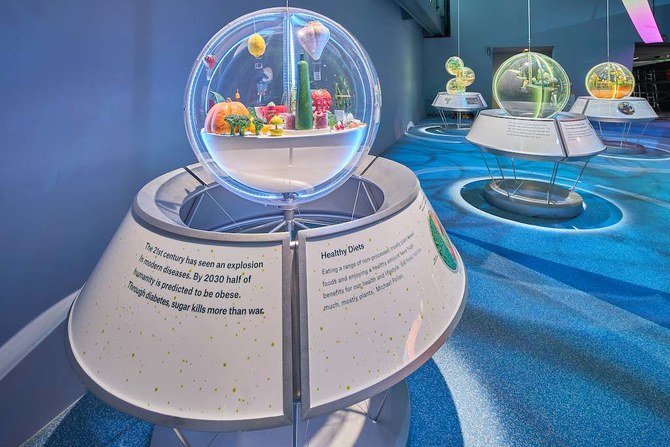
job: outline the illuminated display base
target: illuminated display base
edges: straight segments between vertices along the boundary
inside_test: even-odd
[[[447,339],[460,319],[466,299],[466,269],[410,169],[384,158],[366,157],[356,174],[331,194],[290,211],[250,202],[219,186],[199,164],[168,173],[147,184],[138,194],[131,209],[72,306],[68,319],[68,351],[73,367],[92,393],[121,411],[171,429],[187,439],[182,430],[226,432],[256,431],[258,442],[244,445],[267,445],[273,434],[288,433],[296,446],[305,432],[313,433],[308,445],[329,445],[323,433],[336,433],[341,445],[405,445],[410,411],[404,379],[428,360]],[[353,406],[365,409],[354,415],[344,410]]]
[[[585,96],[577,98],[571,109],[571,112],[585,115],[595,124],[600,136],[607,148],[607,153],[628,154],[632,155],[645,153],[646,149],[640,141],[644,134],[649,123],[659,117],[645,98],[629,97],[617,100],[601,99]],[[604,135],[602,123],[620,124],[619,133]],[[632,126],[637,124],[645,127],[634,139],[630,138]]]
[[[438,111],[445,127],[454,126],[447,120],[447,114],[455,112],[457,114],[456,129],[461,130],[466,130],[471,128],[463,123],[463,113],[471,113],[475,115],[480,111],[488,107],[486,102],[481,94],[476,92],[466,92],[458,94],[450,94],[446,92],[439,92],[435,98],[432,104]]]
[[[580,214],[583,209],[582,197],[574,191],[590,159],[606,148],[585,116],[571,113],[561,113],[550,119],[540,119],[513,117],[501,110],[487,110],[481,112],[475,121],[466,139],[480,148],[491,178],[483,193],[487,201],[497,207],[515,213],[531,217],[554,218],[571,218]],[[553,168],[549,181],[531,180],[518,178],[514,159],[553,163]],[[566,161],[574,162],[579,161],[584,163],[579,175],[570,189],[566,189],[556,184],[560,165]],[[493,169],[497,168],[499,175],[494,175],[490,163],[486,161],[485,152],[494,157]],[[501,158],[507,159],[509,164],[506,175]]]
[[[531,217],[557,219],[566,219],[578,216],[584,209],[582,197],[574,191],[554,184],[541,181],[522,179],[495,179],[486,184],[483,193],[484,198],[494,206],[507,211]]]

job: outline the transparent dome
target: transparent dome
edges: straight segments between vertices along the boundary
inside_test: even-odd
[[[553,59],[545,55],[533,52],[526,52],[514,56],[503,62],[494,75],[493,84],[493,94],[496,101],[509,115],[521,117],[536,118],[549,118],[563,110],[569,98],[570,92],[570,81],[564,69]]]
[[[461,84],[458,82],[457,78],[453,78],[448,81],[446,85],[446,92],[452,95],[461,93],[465,92],[465,87]]]
[[[380,117],[381,93],[376,72],[367,54],[358,41],[338,23],[311,11],[283,7],[258,11],[241,17],[222,28],[206,45],[196,60],[188,82],[185,104],[185,122],[190,143],[199,160],[221,185],[241,196],[256,202],[290,207],[323,196],[337,187],[351,176],[363,156],[368,153],[377,132]]]
[[[456,76],[464,66],[464,62],[461,58],[456,56],[452,56],[446,61],[445,66],[446,71],[450,74]]]
[[[621,99],[630,96],[634,90],[635,82],[634,76],[628,68],[618,63],[610,62],[606,62],[594,66],[588,73],[586,77],[586,86],[587,90],[592,97],[603,99]]]
[[[463,87],[467,87],[474,83],[475,79],[475,72],[471,68],[467,67],[463,67],[456,76],[456,79],[459,85],[462,85]]]

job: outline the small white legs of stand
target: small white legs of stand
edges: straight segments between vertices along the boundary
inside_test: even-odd
[[[643,154],[646,152],[646,148],[640,141],[647,129],[649,122],[646,122],[642,131],[636,138],[630,138],[631,129],[634,123],[632,122],[624,122],[620,123],[621,127],[620,136],[613,138],[608,138],[603,134],[602,123],[598,121],[598,127],[597,127],[600,138],[607,147],[605,153],[625,155],[634,155]]]
[[[279,427],[272,429],[243,432],[220,433],[187,431],[183,432],[177,429],[155,426],[151,447],[257,447],[280,446],[319,447],[405,447],[408,438],[410,413],[409,400],[406,384],[402,382],[372,398],[337,412],[307,420],[300,420],[296,425]],[[299,404],[294,410],[300,411]]]
[[[176,436],[183,447],[191,447],[187,439],[183,433],[178,429],[177,428],[173,428],[173,430]]]
[[[567,219],[576,217],[584,211],[583,198],[574,190],[578,183],[589,161],[584,163],[576,180],[571,188],[565,188],[556,184],[560,163],[554,162],[549,182],[543,181],[517,178],[517,173],[514,159],[511,159],[512,177],[506,176],[498,156],[495,157],[499,171],[500,177],[495,178],[482,151],[482,157],[492,180],[484,188],[483,195],[487,202],[499,208],[513,213],[530,217],[556,219]]]

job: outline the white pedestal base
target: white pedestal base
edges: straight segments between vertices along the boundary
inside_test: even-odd
[[[541,181],[521,179],[494,179],[485,186],[483,194],[486,201],[499,208],[514,213],[530,217],[558,219],[566,219],[573,218],[581,214],[584,209],[582,197],[573,190],[569,190],[560,186]]]

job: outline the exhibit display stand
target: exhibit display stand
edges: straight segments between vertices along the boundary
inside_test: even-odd
[[[572,218],[583,212],[583,200],[575,189],[590,158],[596,155],[605,149],[587,118],[582,115],[567,113],[560,113],[550,118],[525,118],[512,116],[501,110],[487,110],[480,113],[466,139],[495,157],[500,176],[495,177],[482,152],[491,180],[483,191],[484,198],[495,206],[508,211],[532,217],[551,218]],[[553,163],[549,182],[518,178],[514,159]],[[557,184],[557,180],[560,164],[565,162],[585,162],[579,174],[571,187],[567,188]],[[511,160],[511,175],[505,175],[499,156]]]
[[[603,151],[605,147],[584,115],[562,112],[567,103],[571,89],[568,75],[558,62],[543,54],[531,51],[531,1],[527,0],[528,31],[528,50],[509,58],[500,65],[493,78],[493,97],[502,109],[484,111],[479,114],[466,138],[470,142],[478,146],[492,181],[484,187],[483,196],[489,203],[503,210],[530,217],[556,219],[574,218],[584,210],[583,199],[575,190],[590,158]],[[550,163],[552,167],[549,181],[517,177],[516,159]],[[564,187],[557,184],[559,169],[562,162],[585,162],[571,187]],[[500,176],[495,178],[483,152],[494,155]],[[511,174],[506,177],[500,157],[510,159]]]
[[[262,430],[285,426],[297,436],[294,445],[301,445],[306,420],[320,417],[325,425],[329,415],[364,401],[363,417],[340,417],[339,435],[355,444],[366,417],[388,428],[366,432],[366,445],[404,445],[409,418],[407,392],[404,386],[388,392],[437,351],[457,324],[465,303],[466,281],[464,265],[426,199],[413,172],[394,162],[378,159],[331,194],[302,207],[295,214],[296,233],[275,231],[283,211],[246,201],[218,185],[199,164],[174,171],[152,181],[139,192],[132,207],[70,311],[68,326],[68,345],[73,362],[89,390],[118,409],[156,424],[182,429],[217,431],[261,430],[251,435],[261,445],[268,445]],[[395,409],[384,419],[381,406],[390,404]]]
[[[476,77],[474,70],[466,66],[464,62],[461,58],[460,43],[460,0],[458,0],[456,8],[457,12],[457,55],[448,58],[445,64],[445,71],[454,77],[449,79],[446,85],[446,91],[438,93],[433,102],[432,106],[437,109],[443,123],[442,128],[447,129],[452,125],[448,119],[448,113],[456,113],[456,130],[468,130],[471,126],[463,124],[463,113],[472,114],[474,119],[480,110],[486,109],[487,105],[484,99],[480,93],[472,92],[466,92],[467,87],[471,86],[474,82]]]
[[[647,150],[640,142],[650,122],[658,117],[656,113],[645,98],[630,97],[635,87],[635,79],[632,72],[625,66],[610,60],[610,15],[609,0],[606,0],[606,61],[595,66],[586,74],[585,85],[590,96],[582,96],[577,98],[571,108],[571,112],[585,115],[593,122],[597,123],[600,136],[607,147],[607,152],[623,154],[642,154]],[[613,138],[606,137],[603,131],[603,123],[620,125],[620,134]],[[644,125],[643,131],[635,138],[630,138],[631,129],[634,124]]]
[[[488,107],[486,102],[481,94],[476,92],[466,92],[451,94],[444,92],[439,92],[433,101],[432,105],[438,112],[445,128],[448,128],[450,124],[448,117],[448,113],[456,113],[457,117],[456,122],[456,129],[461,130],[471,129],[469,125],[464,125],[463,120],[463,113],[472,114],[475,118],[478,112]]]
[[[91,392],[121,411],[172,429],[183,446],[189,445],[187,430],[223,432],[207,446],[330,445],[402,446],[407,441],[409,422],[409,401],[404,379],[429,359],[444,342],[459,321],[465,303],[466,273],[462,262],[413,173],[402,165],[368,155],[380,121],[381,93],[376,72],[362,46],[339,24],[312,11],[283,7],[258,11],[236,19],[216,33],[197,57],[187,85],[184,113],[188,139],[200,163],[170,172],[150,182],[141,191],[69,312],[67,342],[72,363]],[[272,67],[284,76],[264,106],[258,99],[270,89],[262,85]]]
[[[571,112],[586,115],[592,122],[597,123],[597,128],[601,138],[607,147],[607,152],[631,154],[640,154],[645,152],[646,148],[640,142],[649,124],[658,117],[656,113],[645,98],[627,97],[620,99],[601,99],[588,96],[582,96],[577,99],[571,108]],[[608,139],[603,132],[603,123],[620,125],[620,133],[618,137]],[[642,131],[631,139],[631,130],[633,125],[643,126]]]

